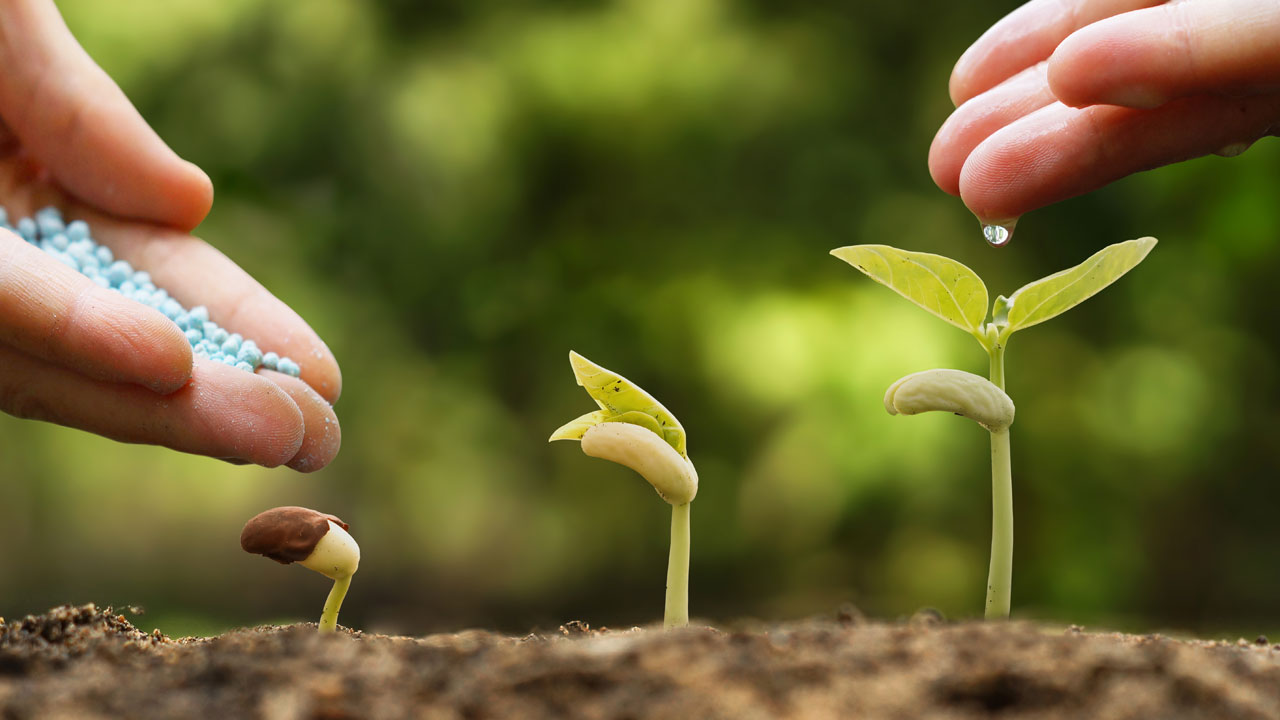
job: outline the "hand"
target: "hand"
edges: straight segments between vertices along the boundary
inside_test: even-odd
[[[212,183],[197,167],[180,159],[154,133],[115,84],[79,47],[49,0],[11,0],[0,11],[0,200],[13,222],[47,205],[58,206],[67,218],[88,221],[95,239],[138,269],[145,269],[184,306],[205,305],[216,322],[302,364],[302,379],[263,370],[255,374],[195,357],[180,329],[159,312],[102,287],[11,233],[0,229],[0,409],[19,417],[45,420],[90,431],[122,441],[153,444],[229,460],[310,471],[325,466],[339,450],[341,432],[330,404],[340,396],[341,378],[334,356],[301,318],[217,250],[186,233],[203,219],[212,202]]]
[[[1163,3],[1152,0],[1032,0],[997,23],[960,57],[951,76],[950,93],[958,107],[937,133],[928,157],[931,174],[941,189],[959,196],[983,222],[1010,220],[1037,208],[1096,189],[1132,173],[1212,153],[1234,156],[1253,142],[1280,129],[1280,4],[1274,0],[1191,0]]]

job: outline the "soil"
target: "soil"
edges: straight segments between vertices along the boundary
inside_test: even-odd
[[[926,613],[903,625],[866,622],[849,609],[832,618],[738,630],[708,628],[603,630],[572,622],[556,632],[514,638],[478,630],[416,638],[377,635],[345,630],[321,636],[313,625],[267,626],[231,632],[217,637],[174,639],[137,630],[123,615],[89,606],[60,608],[0,625],[0,716],[3,720],[135,718],[260,718],[269,719],[425,718],[447,720],[590,720],[941,719],[1257,719],[1280,718],[1280,646],[1259,640],[1228,643],[1054,629],[1027,623],[948,623]]]

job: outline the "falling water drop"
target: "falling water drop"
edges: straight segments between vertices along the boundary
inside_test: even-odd
[[[1006,245],[1011,241],[1014,229],[1016,224],[1016,220],[1011,221],[984,224],[982,230],[983,235],[987,242],[993,247],[1002,247]]]

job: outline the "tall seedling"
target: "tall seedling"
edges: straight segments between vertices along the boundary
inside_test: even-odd
[[[583,453],[629,467],[643,477],[672,508],[671,536],[664,617],[665,628],[682,627],[688,624],[688,582],[690,555],[690,505],[698,491],[698,475],[688,456],[685,430],[671,412],[645,391],[618,374],[594,363],[575,352],[570,352],[570,361],[576,379],[601,409],[583,415],[557,429],[548,440],[580,440]]]
[[[1158,241],[1149,237],[1114,244],[1098,252],[1079,265],[1025,285],[1008,297],[997,296],[988,315],[988,291],[982,280],[966,265],[939,255],[906,251],[883,245],[858,245],[835,249],[831,253],[937,317],[971,334],[989,355],[989,380],[955,370],[931,370],[904,377],[889,388],[884,401],[890,413],[913,414],[935,409],[972,417],[990,431],[991,443],[993,500],[992,547],[985,614],[987,618],[1005,618],[1009,615],[1013,540],[1012,489],[1009,430],[1015,410],[1005,391],[1004,356],[1009,337],[1017,331],[1039,324],[1068,310],[1105,288],[1142,261]]]

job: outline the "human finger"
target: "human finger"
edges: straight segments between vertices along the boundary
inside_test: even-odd
[[[953,195],[960,195],[959,180],[964,162],[972,149],[994,132],[1029,113],[1055,101],[1047,83],[1045,63],[1041,62],[962,104],[941,126],[930,147],[928,162],[931,175],[940,188]]]
[[[300,409],[305,430],[303,442],[295,455],[287,463],[288,467],[301,472],[311,472],[327,466],[338,453],[341,445],[341,431],[339,423],[331,405],[310,386],[301,380],[285,374],[264,369],[259,371],[258,375],[276,383],[294,402]]]
[[[1273,0],[1200,0],[1163,5],[1118,15],[1083,28],[1066,38],[1052,55],[1049,65],[1049,81],[1055,95],[1064,103],[1078,108],[1097,103],[1152,108],[1176,98],[1209,93],[1256,94],[1280,91],[1280,4]]]
[[[160,445],[180,451],[212,457],[238,459],[269,467],[283,465],[295,457],[304,442],[303,416],[297,405],[278,385],[266,379],[219,363],[197,358],[190,383],[173,393],[164,396],[134,385],[98,381],[0,345],[0,365],[6,369],[0,376],[0,410],[21,418],[41,420],[88,431],[123,442]]]
[[[958,106],[969,99],[992,88],[1026,68],[1049,58],[1060,42],[1077,30],[1102,19],[1141,8],[1161,4],[1164,0],[1031,0],[997,22],[965,51],[954,66],[949,83],[950,98]]]
[[[52,0],[10,0],[0,15],[0,115],[27,151],[68,191],[89,203],[113,213],[188,230],[199,224],[210,209],[213,193],[210,179],[196,166],[179,158],[155,133],[112,79],[88,56],[68,30]]]
[[[8,230],[0,229],[0,344],[102,381],[139,384],[159,393],[169,393],[183,386],[191,376],[192,351],[180,329],[158,311],[95,284],[83,275]]]
[[[1034,112],[992,134],[968,155],[960,176],[960,194],[966,205],[984,222],[1012,220],[1033,209],[1088,192],[1133,173],[1216,152],[1227,154],[1273,132],[1280,115],[1280,94],[1237,98],[1198,96],[1173,101],[1151,111],[1104,105],[1078,109],[1055,103]]]

